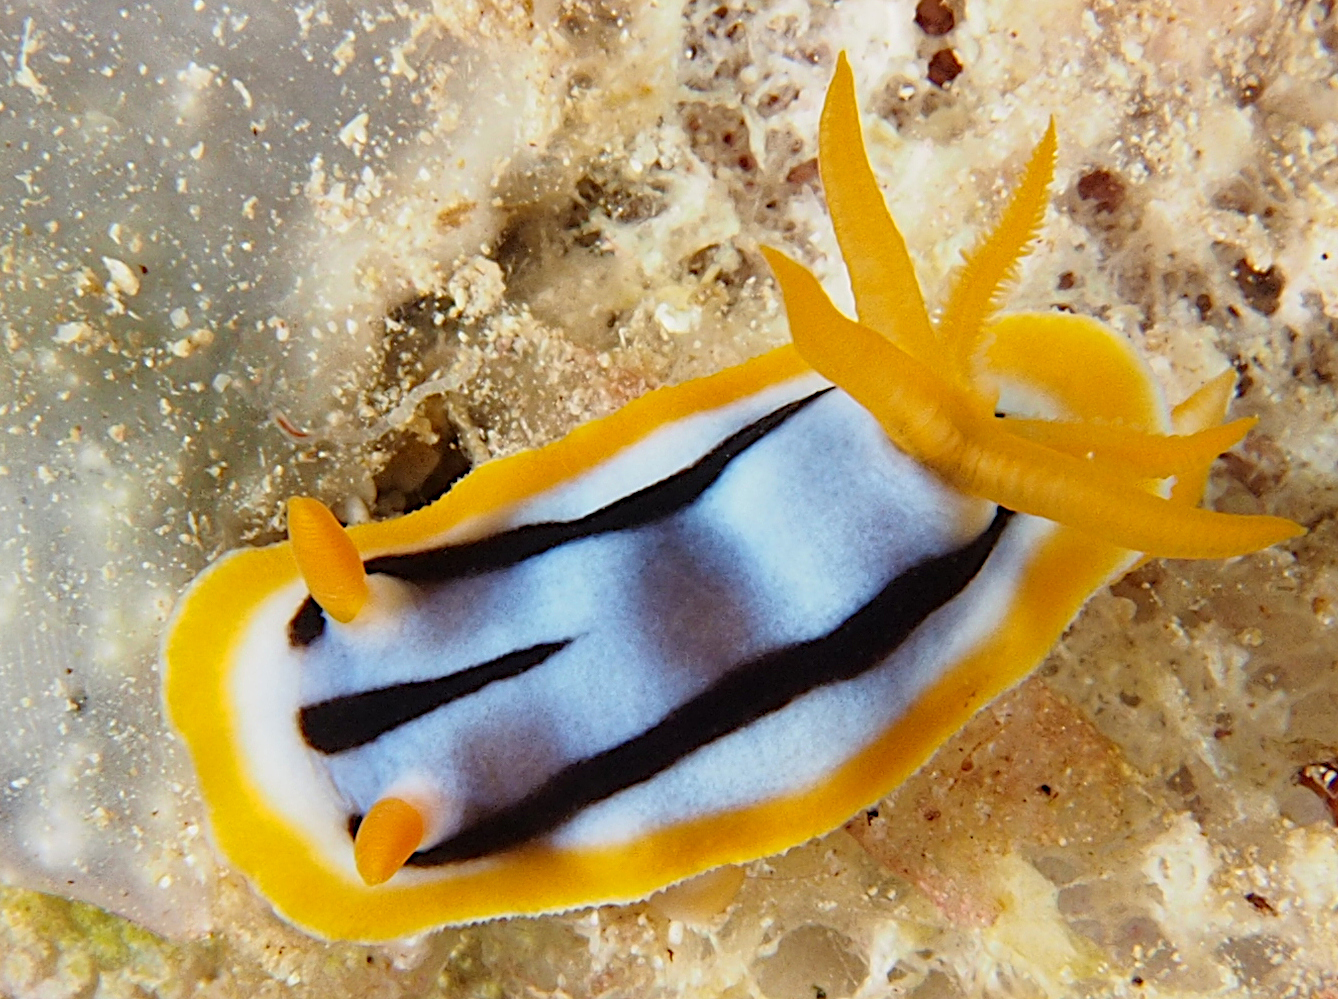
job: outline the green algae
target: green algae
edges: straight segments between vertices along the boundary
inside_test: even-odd
[[[93,905],[18,888],[0,887],[0,950],[5,955],[0,965],[0,992],[21,995],[37,992],[47,995],[82,995],[94,988],[114,994],[132,988],[140,993],[169,997],[186,994],[188,986],[210,978],[217,959],[217,945],[210,939],[177,944]]]

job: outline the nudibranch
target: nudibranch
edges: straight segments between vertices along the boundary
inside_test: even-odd
[[[827,202],[853,287],[859,319],[838,313],[808,270],[769,249],[794,343],[713,376],[656,391],[544,448],[482,465],[429,507],[392,521],[343,528],[320,502],[295,497],[289,504],[289,543],[231,554],[211,566],[180,601],[164,648],[166,709],[191,750],[218,846],[287,919],[317,935],[372,942],[443,925],[637,899],[700,872],[777,853],[834,828],[893,789],[984,703],[1031,671],[1094,591],[1145,557],[1225,557],[1256,550],[1301,533],[1290,520],[1199,510],[1210,462],[1249,431],[1250,420],[1222,424],[1233,381],[1224,374],[1172,409],[1131,345],[1098,321],[1062,313],[995,315],[1000,295],[1041,224],[1057,148],[1053,124],[1036,150],[997,228],[966,261],[937,322],[927,313],[910,259],[866,159],[850,70],[842,56],[820,120],[820,168]]]

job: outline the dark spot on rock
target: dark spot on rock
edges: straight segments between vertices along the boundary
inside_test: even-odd
[[[508,218],[496,240],[491,257],[501,267],[508,286],[526,276],[528,272],[535,268],[541,257],[544,236],[541,214],[518,211]],[[447,314],[454,304],[449,300],[432,302],[431,298],[423,300],[436,306],[437,311]],[[391,314],[398,321],[407,321],[396,313]]]
[[[1257,271],[1244,257],[1235,263],[1231,273],[1247,304],[1253,309],[1263,315],[1272,315],[1278,308],[1281,294],[1285,286],[1285,277],[1274,264],[1264,271]]]
[[[1250,892],[1245,895],[1245,899],[1259,912],[1273,915],[1277,915],[1276,911],[1271,904],[1268,899],[1258,893]]]
[[[1123,205],[1125,197],[1125,186],[1118,176],[1104,169],[1097,169],[1084,174],[1079,180],[1077,186],[1079,197],[1085,201],[1094,202],[1094,207],[1098,212],[1113,213]]]
[[[624,25],[624,12],[614,4],[592,0],[578,4],[569,5],[557,21],[558,30],[571,41],[580,44],[581,48],[588,50],[611,45]]]
[[[681,121],[688,134],[693,152],[705,163],[716,168],[727,166],[750,172],[756,170],[757,164],[750,150],[748,125],[739,110],[703,102],[689,102],[680,107]]]
[[[1226,183],[1213,194],[1211,202],[1214,207],[1244,215],[1263,215],[1267,208],[1266,198],[1257,184],[1252,184],[1243,177],[1236,177]]]
[[[770,117],[783,111],[791,105],[799,96],[799,88],[792,84],[784,84],[763,94],[756,103],[757,110],[760,116],[764,118]]]
[[[786,175],[786,182],[798,186],[816,183],[819,179],[819,168],[817,158],[812,158],[801,163],[792,168]]]
[[[1255,104],[1264,92],[1265,84],[1261,78],[1252,72],[1238,82],[1237,93],[1237,106],[1243,108]]]
[[[1164,584],[1166,576],[1165,570],[1156,562],[1150,562],[1135,569],[1111,585],[1111,593],[1118,597],[1130,600],[1135,606],[1134,621],[1145,621],[1154,617],[1162,606],[1162,601],[1157,589]],[[1132,702],[1125,699],[1125,704],[1136,705],[1139,699],[1135,698]]]
[[[1325,330],[1308,333],[1304,340],[1305,357],[1297,366],[1297,376],[1308,382],[1312,382],[1319,385],[1330,385],[1338,380],[1338,339],[1334,338],[1338,330],[1338,324],[1330,321]]]
[[[1253,451],[1268,451],[1266,454],[1228,452],[1220,457],[1221,466],[1228,475],[1235,480],[1257,499],[1262,499],[1275,491],[1288,475],[1288,467],[1285,455],[1274,445],[1266,445],[1266,438],[1251,441]]]
[[[685,268],[690,275],[698,277],[705,273],[719,247],[718,243],[712,243],[700,248],[688,257],[685,263]]]
[[[614,192],[605,202],[605,210],[614,221],[629,223],[644,221],[657,216],[664,208],[663,199],[657,196],[656,192],[649,190],[630,190],[622,189]]]
[[[1197,790],[1195,781],[1191,771],[1183,764],[1176,772],[1166,779],[1166,785],[1170,790],[1183,797],[1191,797]]]
[[[558,225],[565,231],[572,231],[579,230],[590,221],[590,206],[585,200],[578,198],[573,198],[568,200],[566,207],[561,212],[558,219]]]
[[[1249,361],[1240,355],[1233,355],[1230,362],[1238,375],[1235,394],[1235,398],[1241,398],[1252,388],[1254,381],[1249,372]],[[1228,310],[1235,316],[1240,315],[1230,306]]]
[[[1052,797],[1055,793],[1049,784],[1043,784],[1038,787],[1038,791],[1047,797]]]
[[[589,175],[584,175],[575,183],[577,198],[568,205],[561,221],[563,229],[577,229],[589,221],[592,210],[598,209],[614,221],[630,223],[642,221],[657,216],[664,208],[664,200],[660,192],[648,185],[630,187],[625,185],[601,183]],[[577,244],[589,246],[590,242],[582,243]]]
[[[943,48],[934,53],[928,64],[928,78],[932,83],[941,88],[957,78],[964,68],[952,48]]]
[[[1201,293],[1195,297],[1194,303],[1202,321],[1206,321],[1213,307],[1213,301],[1210,295],[1206,293]]]
[[[603,195],[603,187],[598,182],[588,175],[583,175],[575,184],[577,194],[587,205],[597,203]]]
[[[936,37],[941,36],[952,30],[955,25],[955,16],[952,10],[941,0],[920,0],[916,7],[915,22],[927,35]]]
[[[937,809],[933,808],[928,808],[923,813],[923,818],[927,821],[931,822],[936,820],[941,816],[941,812]]]
[[[1135,708],[1141,704],[1141,697],[1136,694],[1121,691],[1118,696],[1121,702],[1128,707]]]
[[[1057,290],[1064,291],[1072,289],[1076,283],[1076,278],[1072,271],[1067,271],[1060,274],[1057,283]]]

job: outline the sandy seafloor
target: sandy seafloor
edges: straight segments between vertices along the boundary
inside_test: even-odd
[[[951,16],[901,0],[475,2],[0,3],[0,373],[0,879],[0,996],[714,996],[807,999],[890,996],[1338,996],[1338,830],[1322,797],[1295,781],[1299,768],[1338,756],[1338,530],[1333,526],[1338,303],[1338,26],[1331,2],[948,0]],[[1008,304],[1098,316],[1140,345],[1175,401],[1230,364],[1241,374],[1233,414],[1259,416],[1259,429],[1215,470],[1209,500],[1222,510],[1279,512],[1311,527],[1305,539],[1229,563],[1152,562],[1097,596],[1034,676],[977,717],[907,785],[846,829],[749,868],[735,904],[715,919],[690,926],[647,904],[440,931],[393,948],[321,943],[285,926],[212,851],[188,760],[162,719],[156,657],[164,621],[190,577],[223,550],[280,538],[282,501],[298,491],[322,496],[348,521],[393,515],[439,493],[470,464],[545,442],[655,386],[715,371],[785,340],[785,325],[758,244],[786,246],[849,303],[814,170],[816,115],[837,51],[847,48],[855,68],[873,161],[934,303],[953,265],[990,222],[1051,113],[1060,124],[1059,168],[1043,236]]]

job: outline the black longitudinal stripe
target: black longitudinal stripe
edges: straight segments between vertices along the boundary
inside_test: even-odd
[[[512,652],[489,661],[439,678],[408,682],[331,699],[301,708],[299,712],[299,724],[306,743],[320,753],[334,754],[361,746],[452,701],[473,693],[494,682],[517,676],[539,665],[570,644],[569,640],[547,643]]]
[[[832,389],[826,388],[777,408],[727,438],[692,465],[575,520],[527,524],[476,541],[402,555],[376,557],[365,562],[367,573],[377,572],[416,582],[440,582],[467,575],[508,567],[563,544],[597,534],[630,529],[663,519],[695,501],[719,478],[734,459],[801,410]]]
[[[696,500],[721,476],[730,462],[802,409],[832,389],[828,387],[777,409],[731,435],[691,466],[573,521],[532,523],[470,542],[402,555],[376,557],[363,563],[368,573],[383,573],[414,582],[442,582],[463,576],[508,567],[563,544],[600,533],[630,529],[665,518]],[[324,632],[324,614],[312,598],[308,596],[288,626],[289,643],[294,647],[307,647]]]
[[[923,562],[891,581],[869,602],[825,636],[775,650],[739,666],[706,691],[675,709],[647,731],[613,748],[565,767],[521,800],[479,820],[435,846],[414,854],[409,864],[430,866],[478,858],[519,846],[556,829],[586,807],[654,777],[694,751],[783,707],[802,695],[821,686],[857,678],[886,659],[932,613],[961,592],[978,573],[996,545],[1012,512],[1000,508],[990,526],[977,539],[955,552]]]

